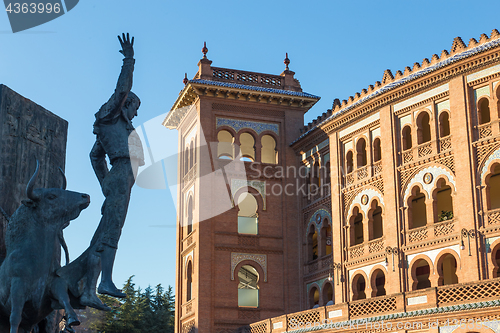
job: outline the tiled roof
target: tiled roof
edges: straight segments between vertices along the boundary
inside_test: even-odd
[[[435,64],[418,71],[384,86],[371,94],[366,96],[358,101],[338,111],[314,126],[291,143],[290,145],[292,145],[303,138],[323,124],[330,121],[361,104],[371,99],[408,82],[423,76],[429,73],[476,54],[480,53],[497,46],[500,45],[500,39],[495,39],[495,40],[482,44],[469,50],[464,51],[448,58]]]
[[[299,92],[281,89],[270,88],[255,86],[231,83],[209,80],[198,79],[189,80],[189,83],[197,84],[212,85],[230,88],[242,89],[256,91],[272,93],[277,94],[281,94],[299,97],[305,97],[309,98],[320,99],[320,97],[307,93],[303,92]]]

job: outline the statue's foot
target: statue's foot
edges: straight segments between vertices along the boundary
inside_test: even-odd
[[[124,293],[119,289],[111,282],[105,283],[101,282],[99,285],[98,289],[98,293],[107,295],[118,298],[126,298],[126,294]]]
[[[76,314],[72,314],[70,315],[69,315],[67,320],[67,324],[69,327],[76,326],[80,325],[80,322]]]
[[[107,304],[102,303],[100,299],[94,294],[90,295],[84,294],[79,299],[81,305],[87,306],[100,310],[107,311],[111,311],[111,308],[106,305]]]

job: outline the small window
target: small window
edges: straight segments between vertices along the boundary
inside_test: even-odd
[[[238,216],[238,233],[245,234],[249,234],[258,235],[258,220],[257,207],[258,209],[257,201],[253,195],[249,193],[245,193],[240,195],[238,199],[238,209],[239,207]]]
[[[238,307],[259,307],[259,289],[258,285],[259,279],[259,275],[256,269],[250,265],[244,265],[239,269],[238,274],[239,283],[238,286]]]
[[[450,186],[445,183],[447,182],[443,179],[439,179],[437,186],[436,201],[437,221],[439,222],[453,219],[454,215],[453,214],[453,202],[451,194],[452,194],[452,190]]]
[[[383,228],[382,209],[376,200],[374,200],[372,204],[372,216],[371,220],[372,226],[372,239],[377,239],[383,237]]]
[[[328,306],[328,305],[332,305],[334,304],[333,299],[333,288],[331,283],[326,283],[323,288],[323,303]]]
[[[275,140],[272,136],[268,135],[263,135],[261,141],[262,145],[261,152],[261,159],[262,163],[277,164],[278,158],[278,154],[276,148],[276,142]]]
[[[416,228],[424,226],[427,224],[426,205],[425,201],[426,199],[425,194],[421,193],[419,188],[417,188],[415,194],[412,198],[411,203],[411,228]]]
[[[187,281],[186,292],[187,290],[186,296],[187,294],[186,300],[189,301],[192,299],[192,262],[190,261],[188,262],[187,271]]]
[[[376,138],[373,142],[373,154],[374,162],[377,162],[381,160],[381,143],[380,138]]]
[[[352,231],[351,246],[360,244],[364,242],[363,229],[363,214],[359,211],[357,207],[355,207],[353,212],[353,216],[351,217],[352,221],[352,227],[351,225]]]
[[[403,149],[403,150],[407,150],[412,148],[412,140],[411,127],[409,126],[405,126],[402,131]]]
[[[218,158],[223,159],[228,159],[232,160],[234,157],[234,139],[231,133],[225,130],[222,130],[218,132]]]
[[[478,112],[479,118],[479,124],[485,124],[490,122],[490,115],[489,100],[485,98],[479,102],[479,108]]]
[[[316,287],[312,287],[309,293],[309,302],[310,308],[314,308],[319,306],[319,298],[320,294],[318,289]]]
[[[187,233],[188,235],[192,232],[193,228],[193,202],[192,197],[189,197],[187,208]]]
[[[360,275],[357,275],[353,280],[353,301],[356,300],[366,299],[366,294],[365,292],[366,284],[364,276]]]
[[[441,262],[440,277],[439,275],[438,285],[450,285],[458,283],[458,277],[456,273],[457,269],[457,262],[455,258],[452,254],[445,254]]]
[[[386,295],[385,284],[385,275],[382,270],[381,271],[380,269],[373,273],[375,274],[374,286],[372,287],[374,296],[379,297],[377,296],[382,296]]]
[[[500,208],[500,164],[495,166],[492,174],[487,181],[487,201],[490,209],[496,209]]]
[[[352,151],[348,151],[346,155],[346,174],[348,174],[352,172],[354,168],[353,167],[353,153]]]
[[[364,166],[368,163],[367,162],[366,141],[362,138],[358,140],[356,144],[357,156],[357,168],[359,168]]]
[[[255,160],[255,140],[251,134],[247,133],[242,133],[239,138],[240,140],[240,147],[242,158],[243,161],[247,161],[252,162]]]
[[[418,126],[417,133],[418,143],[421,144],[431,141],[431,135],[430,118],[428,113],[426,112],[422,112],[419,116],[417,122]]]
[[[426,260],[420,259],[414,264],[414,265],[416,280],[416,286],[413,288],[417,290],[428,288],[432,286],[431,285],[429,278],[430,274],[430,267]]]
[[[451,134],[450,133],[449,113],[447,112],[442,112],[439,117],[440,131],[440,137],[446,137]]]
[[[308,253],[309,261],[318,259],[318,234],[315,225],[311,225],[309,230],[307,242],[308,246]]]

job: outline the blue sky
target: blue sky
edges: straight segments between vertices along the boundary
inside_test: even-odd
[[[169,111],[180,90],[185,71],[190,79],[196,72],[203,42],[207,40],[208,56],[214,66],[277,74],[284,70],[283,59],[287,51],[291,61],[290,68],[296,75],[305,91],[323,97],[306,116],[307,123],[331,107],[334,98],[345,99],[381,79],[386,68],[396,72],[450,48],[454,37],[461,36],[467,45],[471,37],[478,39],[481,33],[490,34],[493,28],[500,29],[500,2],[493,1],[474,4],[468,1],[313,1],[308,3],[301,1],[182,1],[154,0],[142,1],[120,0],[82,0],[72,11],[50,22],[24,32],[12,34],[6,13],[0,13],[0,82],[69,121],[66,170],[69,189],[91,194],[92,205],[64,231],[73,260],[86,248],[99,221],[103,197],[88,156],[95,139],[92,130],[94,114],[113,92],[122,62],[117,35],[122,32],[130,32],[135,38],[136,65],[133,90],[142,100],[139,116],[134,121],[136,127]],[[135,275],[135,282],[143,288],[160,283],[165,286],[175,284],[175,206],[169,191],[145,189],[135,186],[115,263],[114,280],[119,286],[131,275]],[[176,131],[166,131],[157,138],[174,155],[177,146]]]

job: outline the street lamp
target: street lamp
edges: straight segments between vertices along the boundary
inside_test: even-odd
[[[341,270],[342,266],[340,263],[336,263],[334,262],[330,264],[330,269],[329,274],[328,281],[332,281],[333,280],[332,273],[334,270],[338,273],[336,275],[337,277],[337,285],[339,285],[339,274],[341,274]]]
[[[390,247],[386,247],[385,266],[388,267],[388,256],[391,255],[392,255],[392,261],[393,273],[395,270],[395,261],[394,257],[398,255],[399,253],[399,249],[396,247],[392,248]]]
[[[468,229],[463,228],[461,231],[461,244],[460,249],[463,250],[465,249],[464,240],[464,238],[467,238],[468,244],[468,255],[471,256],[470,238],[476,237],[476,233],[475,233],[474,229],[466,230]]]

